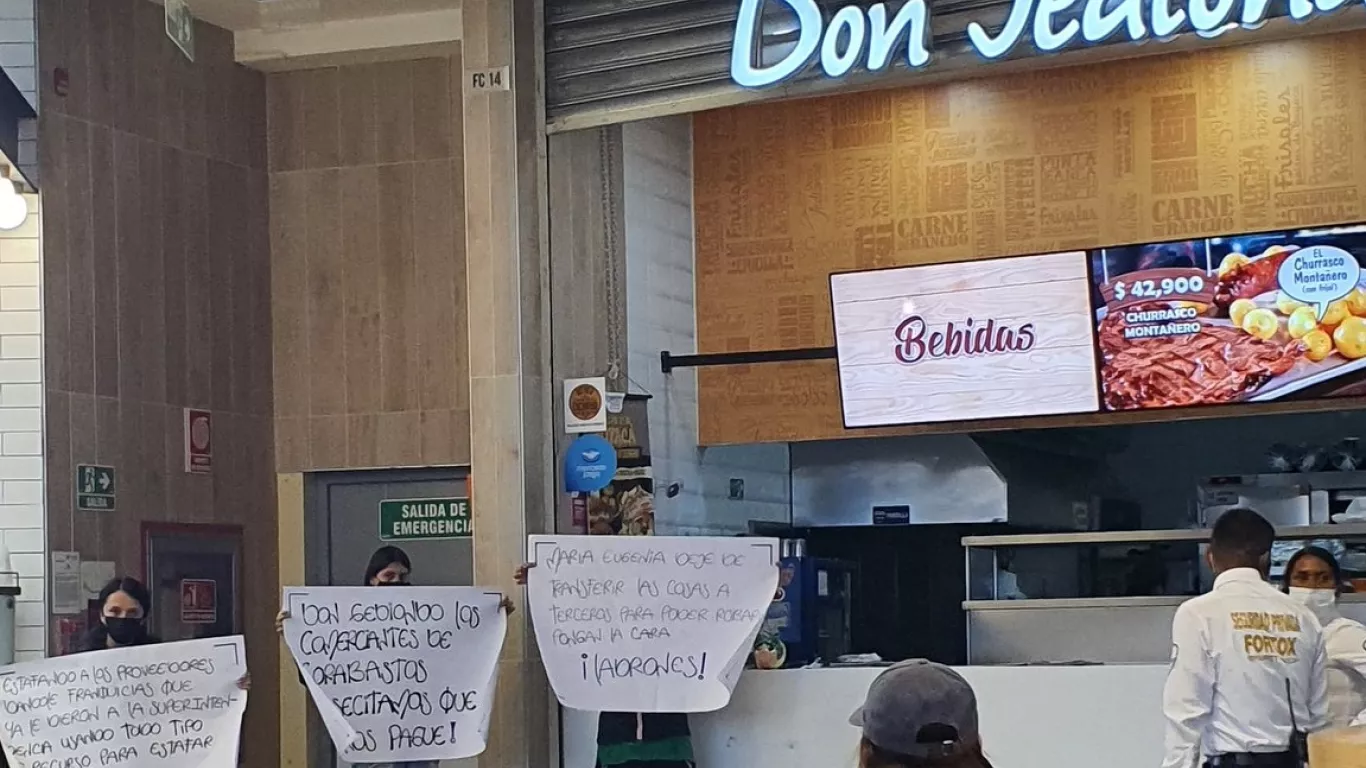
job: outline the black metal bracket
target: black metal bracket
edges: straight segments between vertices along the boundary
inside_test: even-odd
[[[828,347],[782,350],[681,355],[674,355],[667,351],[660,352],[662,373],[668,374],[677,368],[762,364],[772,363],[836,359],[837,355],[836,347]]]

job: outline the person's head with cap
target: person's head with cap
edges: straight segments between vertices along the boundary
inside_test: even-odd
[[[860,768],[991,768],[981,749],[975,693],[965,679],[948,667],[924,660],[910,660],[893,665],[878,676],[870,686],[864,704],[850,717],[850,723],[861,729]]]

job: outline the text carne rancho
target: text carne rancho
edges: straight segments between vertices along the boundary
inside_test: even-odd
[[[928,0],[909,0],[899,5],[878,2],[867,7],[847,5],[826,18],[815,0],[774,0],[789,7],[796,17],[798,34],[795,46],[777,61],[762,61],[762,22],[766,0],[741,0],[733,43],[731,67],[732,81],[745,88],[762,88],[777,85],[800,73],[817,60],[826,76],[839,79],[859,67],[874,73],[886,69],[895,58],[904,58],[909,69],[921,69],[931,63],[931,12]],[[1236,26],[1254,27],[1266,21],[1272,0],[1014,0],[1005,24],[992,32],[975,20],[967,24],[966,35],[972,48],[988,61],[1003,58],[1025,40],[1027,28],[1036,51],[1047,53],[1106,42],[1123,36],[1133,42],[1165,38],[1190,30],[1207,37],[1217,36]],[[1350,0],[1287,0],[1288,15],[1298,22],[1336,11],[1348,5]]]

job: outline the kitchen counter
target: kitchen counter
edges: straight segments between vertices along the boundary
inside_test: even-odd
[[[1092,768],[1099,760],[1111,768],[1150,768],[1161,763],[1163,731],[1160,700],[1167,664],[1119,664],[1098,666],[964,667],[958,669],[977,691],[984,747],[995,768]],[[881,667],[837,668],[745,672],[727,709],[691,717],[698,768],[836,768],[854,765],[859,732],[847,724],[847,716],[860,704],[869,684],[882,671]],[[563,768],[593,768],[596,714],[563,709]]]

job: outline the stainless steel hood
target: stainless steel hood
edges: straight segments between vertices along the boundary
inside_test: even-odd
[[[874,508],[898,510],[908,524],[962,524],[1007,522],[1024,526],[1061,530],[1087,528],[1095,475],[1093,462],[1085,457],[1061,454],[1013,439],[1000,439],[987,435],[940,435],[792,443],[791,450],[793,525],[803,527],[865,526],[874,524]]]
[[[1006,522],[1007,516],[1007,483],[972,437],[957,435],[867,439],[795,443],[791,447],[793,523],[799,527],[872,525],[874,507],[909,507],[910,524]]]

